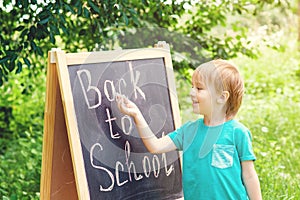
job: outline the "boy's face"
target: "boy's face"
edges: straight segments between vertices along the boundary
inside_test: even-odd
[[[214,87],[210,84],[206,83],[199,79],[201,77],[196,75],[198,74],[194,74],[192,80],[192,88],[190,93],[191,101],[192,99],[193,112],[196,114],[200,114],[206,116],[211,116],[213,112],[213,108],[216,101],[216,92]]]

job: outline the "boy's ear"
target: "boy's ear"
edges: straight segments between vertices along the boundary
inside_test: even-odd
[[[225,104],[229,98],[230,95],[228,91],[223,91],[221,95],[220,96],[217,101],[218,103],[222,103]]]

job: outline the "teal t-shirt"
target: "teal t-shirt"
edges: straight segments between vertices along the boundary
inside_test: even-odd
[[[251,141],[251,135],[249,130],[242,124],[235,120],[228,121],[221,125],[212,127],[205,125],[202,118],[193,122],[188,122],[173,132],[168,135],[176,145],[177,149],[183,151],[183,188],[185,200],[228,200],[232,199],[236,200],[243,199],[248,199],[246,190],[242,180],[241,162],[243,161],[256,159],[253,152]]]

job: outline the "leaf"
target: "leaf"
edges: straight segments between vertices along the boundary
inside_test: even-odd
[[[140,23],[138,19],[134,14],[132,18],[134,23],[134,24],[138,26],[139,24],[140,26]]]
[[[82,5],[78,5],[77,10],[77,15],[79,15],[79,17],[82,13]]]
[[[83,13],[84,17],[89,18],[90,16],[89,10],[85,7],[83,9]]]
[[[44,19],[50,16],[51,14],[49,10],[48,9],[44,9],[43,11],[38,14],[38,18],[40,19]]]
[[[34,25],[30,27],[30,32],[29,30],[28,38],[31,40],[35,38],[36,34],[36,28]]]
[[[3,84],[3,79],[2,70],[0,68],[0,86],[4,85]]]
[[[38,46],[37,46],[36,50],[38,54],[38,55],[43,56],[43,52],[41,48]]]
[[[24,38],[24,36],[28,34],[28,29],[27,28],[23,30],[20,36],[20,38]]]
[[[29,5],[29,1],[27,0],[22,0],[22,5],[23,9],[27,9]]]
[[[38,22],[40,24],[44,24],[48,23],[49,19],[50,21],[51,16],[49,16],[44,19]]]
[[[49,36],[50,38],[50,42],[53,44],[55,44],[55,38],[52,32],[51,31]]]
[[[66,24],[67,23],[65,17],[63,15],[59,15],[59,17],[61,21],[60,23]]]
[[[29,68],[31,64],[28,58],[23,58],[24,63],[25,63]]]
[[[73,14],[77,13],[74,11],[74,10],[69,4],[65,3],[64,5],[66,9],[67,10],[71,12]]]
[[[9,56],[6,56],[0,59],[0,64],[1,64],[9,60]]]
[[[55,35],[59,35],[60,33],[58,28],[54,25],[50,24],[50,31],[54,33]]]
[[[137,14],[136,10],[135,10],[131,8],[129,8],[128,11],[132,14]]]
[[[24,48],[25,50],[28,46],[28,42],[26,40],[24,43]]]
[[[12,53],[10,61],[12,63],[14,63],[18,57],[18,56],[15,52],[13,53]]]
[[[12,59],[11,62],[8,64],[6,66],[10,73],[11,72],[15,69],[15,63]]]
[[[17,63],[17,65],[18,67],[16,71],[16,74],[20,73],[22,70],[22,64],[19,60]]]
[[[65,34],[69,34],[68,30],[67,29],[64,24],[60,24],[61,28]]]
[[[37,47],[34,41],[30,41],[31,46],[33,50],[36,50],[36,46]]]
[[[20,31],[24,29],[26,27],[24,26],[19,26],[13,30],[18,31]]]
[[[100,14],[101,12],[97,5],[94,4],[92,0],[88,0],[88,3],[96,13]]]
[[[128,17],[127,17],[125,13],[123,13],[123,20],[126,25],[130,24],[129,23]]]

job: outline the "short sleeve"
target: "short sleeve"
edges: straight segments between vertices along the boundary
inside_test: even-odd
[[[174,143],[177,149],[178,150],[182,150],[183,148],[183,136],[184,130],[183,132],[184,126],[183,124],[183,126],[179,128],[174,131],[169,133],[168,135]]]
[[[250,131],[246,128],[237,128],[236,127],[234,136],[235,138],[235,143],[237,148],[238,154],[240,161],[255,160],[256,160],[256,158],[253,151],[252,142],[252,137]]]
[[[198,120],[191,122],[192,121],[187,122],[181,126],[181,127],[170,133],[168,135],[174,143],[177,148],[177,150],[185,150],[191,143],[197,133],[198,129],[199,123],[204,121],[202,119],[198,119]]]

